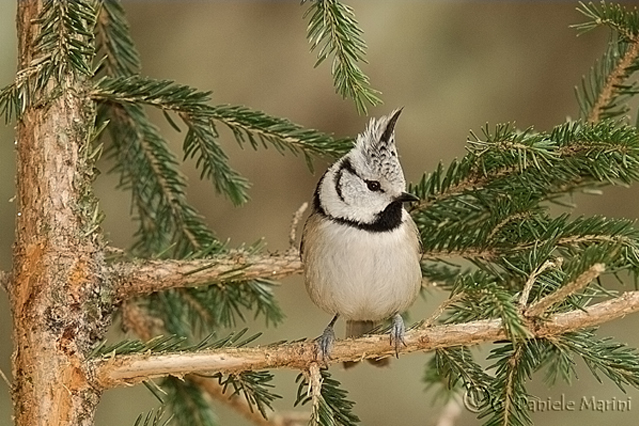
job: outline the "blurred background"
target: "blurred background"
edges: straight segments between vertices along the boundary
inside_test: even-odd
[[[384,105],[371,109],[370,115],[379,116],[401,105],[405,108],[397,128],[397,141],[407,180],[416,182],[423,173],[463,155],[469,129],[479,130],[485,123],[515,122],[520,129],[533,125],[542,131],[578,114],[573,88],[603,52],[608,35],[604,29],[578,37],[569,25],[583,20],[573,1],[541,2],[497,1],[409,1],[351,0],[368,46],[368,65],[363,66],[374,87],[383,93]],[[353,104],[334,94],[328,62],[313,70],[315,55],[309,52],[303,15],[306,8],[297,1],[137,1],[124,1],[133,35],[142,58],[143,74],[213,91],[213,103],[243,104],[339,136],[353,136],[363,129],[367,119],[357,115]],[[236,246],[264,239],[270,251],[286,250],[291,216],[303,202],[308,201],[326,164],[317,161],[315,175],[310,174],[301,158],[280,155],[274,150],[241,150],[229,133],[223,133],[222,142],[234,168],[252,181],[251,202],[239,209],[215,194],[211,183],[200,181],[192,163],[186,162],[183,169],[190,179],[189,198],[221,238]],[[355,411],[366,425],[434,425],[442,410],[441,403],[433,403],[433,390],[425,392],[421,379],[429,354],[412,354],[392,363],[389,369],[375,370],[367,364],[346,372],[336,366],[331,370],[356,403]],[[529,391],[543,400],[563,398],[580,402],[581,398],[631,401],[630,412],[602,412],[584,411],[532,413],[533,421],[567,424],[598,424],[635,425],[639,404],[639,392],[631,388],[626,395],[608,381],[599,384],[582,364],[578,365],[579,378],[571,385],[545,386],[540,373],[531,380]],[[276,290],[287,317],[282,327],[268,329],[259,343],[320,335],[329,318],[308,300],[300,277],[291,277]],[[113,247],[129,248],[135,227],[130,218],[129,194],[114,190],[118,177],[106,174],[112,165],[102,159],[96,189],[106,216],[103,228]],[[0,126],[0,269],[10,270],[15,209],[11,201],[14,194],[13,128]],[[132,424],[138,414],[158,405],[149,392],[142,387],[106,391],[95,422],[99,426]],[[576,214],[637,218],[639,211],[639,184],[633,188],[607,188],[602,196],[575,196]],[[15,1],[1,1],[0,6],[0,87],[12,82],[16,66]],[[10,374],[11,327],[6,296],[1,294],[0,303],[0,370]],[[635,326],[637,315],[602,326],[601,333],[614,335],[617,340],[639,347]],[[296,372],[276,371],[277,392],[285,397],[275,403],[277,410],[293,410]],[[446,295],[433,290],[426,301],[420,300],[410,312],[413,320],[425,318]],[[6,385],[0,381],[0,424],[11,424],[10,396]],[[221,424],[245,425],[245,420],[216,403]],[[179,152],[183,135],[176,134],[158,113],[157,122]],[[455,425],[479,425],[474,415],[464,410]],[[476,348],[479,358],[486,355],[487,348]],[[264,327],[260,321],[250,326],[253,331]]]

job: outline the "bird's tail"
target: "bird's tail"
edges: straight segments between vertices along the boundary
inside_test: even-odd
[[[350,321],[350,320],[346,322],[346,338],[359,337],[363,335],[368,333],[375,328],[377,324],[373,321]],[[389,365],[390,358],[383,358],[379,359],[368,359],[367,361],[372,364],[378,367],[384,367]],[[351,368],[358,364],[358,362],[344,362],[343,364],[346,369]]]

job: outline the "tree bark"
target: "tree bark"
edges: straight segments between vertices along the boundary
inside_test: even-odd
[[[13,319],[13,396],[15,424],[19,426],[54,425],[91,425],[101,390],[93,386],[86,367],[85,355],[96,340],[102,338],[109,321],[110,298],[108,285],[101,278],[100,272],[103,268],[102,249],[91,215],[97,207],[90,187],[93,171],[89,133],[95,118],[94,108],[87,96],[82,97],[83,79],[65,74],[61,83],[62,91],[47,101],[46,107],[38,106],[37,98],[25,111],[17,125],[17,198],[16,237],[14,248],[13,278],[8,287]],[[29,67],[34,56],[33,45],[38,32],[36,20],[42,7],[41,1],[23,0],[18,2],[19,70]],[[51,94],[51,81],[42,95],[46,100]]]

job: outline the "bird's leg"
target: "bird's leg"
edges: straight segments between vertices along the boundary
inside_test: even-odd
[[[398,353],[399,351],[400,345],[407,346],[404,340],[405,332],[405,327],[404,322],[402,317],[399,313],[394,315],[390,331],[390,343],[394,348],[397,359],[399,357]]]
[[[333,327],[339,316],[337,313],[332,319],[321,335],[316,340],[318,344],[317,351],[317,356],[320,361],[326,361],[330,359],[330,353],[332,349],[335,338],[334,328]]]

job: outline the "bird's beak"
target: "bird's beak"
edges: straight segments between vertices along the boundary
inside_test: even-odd
[[[413,202],[420,201],[420,198],[410,193],[406,192],[402,192],[401,195],[396,198],[395,201],[406,202]]]

